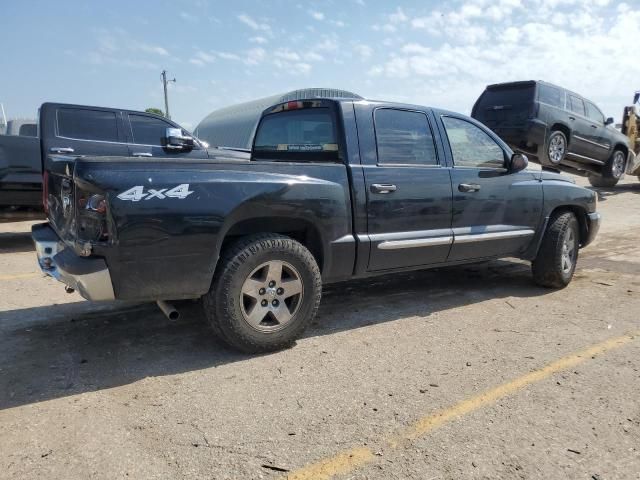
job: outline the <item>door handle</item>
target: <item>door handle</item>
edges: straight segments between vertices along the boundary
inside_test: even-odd
[[[370,188],[370,189],[372,193],[385,194],[391,193],[397,190],[397,189],[396,185],[390,184],[372,184]]]
[[[153,156],[152,153],[144,152],[136,152],[132,153],[132,156],[137,157],[151,157]]]
[[[575,121],[575,117],[571,116],[568,117],[568,118],[573,121],[574,119]]]
[[[74,149],[70,147],[52,147],[51,149],[50,147],[50,152],[55,153],[65,154],[66,153],[74,153]]]
[[[463,183],[458,185],[458,190],[461,192],[476,192],[480,190],[481,186],[477,184],[469,184]]]
[[[597,130],[598,126],[597,125],[593,125],[592,123],[591,127],[594,128],[596,128]]]

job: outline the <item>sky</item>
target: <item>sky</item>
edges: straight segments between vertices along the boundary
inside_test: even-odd
[[[191,130],[210,112],[221,107],[298,88],[321,87],[346,89],[367,98],[435,106],[468,114],[487,84],[518,80],[539,79],[562,85],[594,101],[608,115],[620,122],[623,106],[631,103],[634,91],[640,90],[640,0],[493,0],[413,1],[333,0],[308,2],[277,0],[264,1],[168,0],[55,1],[1,0],[0,100],[8,117],[34,117],[41,102],[53,101],[143,110],[148,107],[164,108],[160,73],[164,68],[176,82],[168,85],[171,118]]]

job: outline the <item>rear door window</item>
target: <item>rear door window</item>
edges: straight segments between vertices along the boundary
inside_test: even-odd
[[[564,91],[562,89],[558,88],[548,85],[542,84],[538,84],[538,101],[558,108],[564,109],[565,107]]]
[[[278,157],[287,158],[329,159],[338,157],[338,146],[335,123],[333,115],[329,108],[319,107],[287,111],[266,115],[262,120],[256,133],[253,151],[268,158],[274,158]]]
[[[445,126],[447,136],[450,144],[455,166],[482,168],[504,168],[505,162],[505,154],[502,148],[484,131],[475,125],[462,119],[451,117],[443,117],[442,119]]]
[[[569,106],[571,111],[582,116],[586,116],[584,103],[582,99],[573,95],[569,95]]]
[[[111,111],[69,108],[60,108],[57,112],[57,118],[58,136],[74,139],[98,141],[119,142],[118,131],[117,117],[115,112]]]
[[[414,165],[434,165],[438,164],[433,136],[426,115],[420,112],[391,109],[377,109],[375,113],[375,129],[379,164]]]
[[[128,115],[131,125],[133,139],[132,143],[136,144],[158,146],[163,145],[166,134],[166,129],[174,127],[171,124],[161,119],[144,115],[130,114]]]

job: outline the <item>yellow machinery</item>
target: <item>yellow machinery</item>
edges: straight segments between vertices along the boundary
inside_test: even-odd
[[[640,157],[640,91],[635,92],[633,104],[624,108],[622,127],[621,132],[628,136],[630,146],[634,151],[636,155],[636,162],[635,169],[629,173],[636,175],[640,178],[640,164],[638,161]]]

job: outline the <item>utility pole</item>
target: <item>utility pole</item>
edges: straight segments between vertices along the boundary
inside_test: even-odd
[[[161,74],[164,92],[165,108],[165,114],[166,118],[170,119],[169,107],[168,100],[167,86],[169,82],[176,82],[175,78],[171,80],[167,80],[166,74],[166,70],[163,70]]]
[[[4,106],[1,102],[0,104],[0,110],[2,114],[2,123],[0,123],[0,126],[2,126],[2,129],[0,129],[0,134],[4,134],[7,126],[7,121],[5,113]]]

